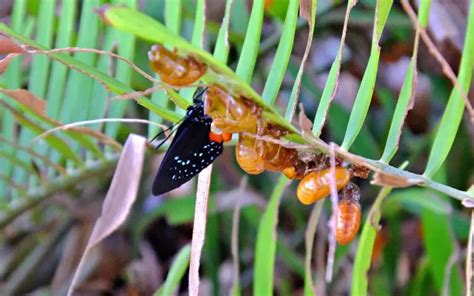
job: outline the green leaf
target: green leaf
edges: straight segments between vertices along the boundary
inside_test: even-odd
[[[50,134],[44,138],[47,143],[53,148],[55,149],[62,155],[67,159],[74,161],[77,165],[82,166],[82,160],[75,154],[71,148],[65,141],[58,137],[54,135]],[[45,129],[40,126],[26,117],[24,115],[5,104],[4,103],[4,107],[8,107],[10,111],[14,113],[14,115],[19,123],[24,127],[30,130],[32,135],[37,135],[45,132]]]
[[[182,13],[182,5],[181,0],[166,0],[164,6],[165,4],[165,13],[164,17],[166,26],[173,32],[179,35],[181,29]],[[153,93],[151,97],[151,101],[161,108],[167,109],[170,102],[169,98],[166,92],[160,89]],[[149,120],[154,122],[161,123],[163,122],[163,118],[152,112],[150,112],[149,116]],[[158,132],[158,127],[150,125],[148,128],[148,136],[151,138],[155,136]],[[155,79],[159,79],[159,75],[155,75]],[[185,106],[187,106],[189,102],[185,101]]]
[[[217,39],[213,54],[216,58],[218,60],[224,63],[228,62],[227,61],[230,47],[229,46],[229,40],[228,40],[231,10],[234,0],[229,0],[226,2],[225,13],[222,23],[219,30]]]
[[[330,105],[336,90],[338,77],[339,77],[340,70],[342,57],[342,52],[345,44],[340,44],[337,54],[329,72],[324,89],[321,96],[313,123],[313,132],[315,136],[319,137],[322,131]],[[351,10],[355,4],[352,0],[347,2],[346,12],[344,22],[347,23]],[[340,42],[343,43],[345,42],[345,32],[343,31]],[[347,26],[343,26],[343,30],[347,29]]]
[[[420,25],[424,28],[426,28],[428,24],[429,19],[429,15],[431,3],[431,0],[421,0],[419,6],[418,19],[420,23]]]
[[[291,54],[294,42],[296,28],[298,17],[298,9],[299,5],[297,0],[291,0],[288,5],[286,16],[281,37],[266,81],[262,95],[262,98],[269,104],[274,104],[277,95],[285,74]]]
[[[21,88],[21,80],[22,58],[18,57],[11,61],[4,73],[0,77],[0,82],[4,83],[7,88],[14,89]],[[26,5],[26,0],[13,1],[13,5],[11,17],[11,26],[16,30],[23,30],[24,28]],[[0,114],[2,127],[2,136],[8,139],[13,139],[15,134],[15,124],[13,115],[11,113],[0,110]],[[0,158],[0,173],[6,177],[10,176],[12,168],[11,163],[6,160]],[[5,194],[7,186],[4,182],[0,180],[0,201]],[[7,151],[13,151],[13,148],[4,145],[0,141],[0,149],[3,149]]]
[[[135,55],[136,41],[134,36],[126,33],[115,30],[106,30],[105,34],[106,38],[112,38],[113,41],[111,45],[115,44],[117,47],[117,53],[121,56],[129,60],[133,60]],[[130,104],[128,101],[116,100],[110,103],[106,117],[115,118],[120,118],[124,116],[126,109]],[[126,85],[130,85],[133,72],[129,66],[118,61],[116,68],[115,78]],[[120,126],[117,124],[105,125],[105,133],[114,138],[117,134]],[[133,8],[137,6],[137,0],[114,0],[113,3],[120,3],[120,5],[125,5]],[[92,99],[94,100],[91,106],[90,114],[95,106],[94,94]],[[101,87],[98,82],[96,84],[96,89]]]
[[[275,261],[277,234],[278,212],[281,197],[284,190],[289,182],[287,178],[281,175],[275,186],[266,209],[261,219],[258,229],[255,254],[253,295],[273,295],[273,277]]]
[[[169,271],[165,281],[161,288],[154,293],[154,296],[170,296],[174,294],[177,289],[189,265],[190,260],[191,248],[189,244],[181,249],[174,260],[172,265]]]
[[[53,118],[58,118],[61,108],[68,70],[67,66],[55,61],[52,64],[51,72],[46,99],[47,99],[47,114]],[[62,8],[59,20],[57,36],[55,46],[57,48],[63,48],[71,46],[73,35],[76,10],[77,4],[77,0],[66,0],[62,2]]]
[[[384,151],[382,156],[381,161],[388,163],[395,154],[398,149],[398,145],[403,126],[407,113],[410,108],[410,103],[413,99],[414,89],[413,89],[416,77],[416,59],[417,57],[415,53],[407,71],[405,79],[403,83],[397,103],[392,120]]]
[[[73,70],[68,77],[66,87],[65,99],[61,108],[61,112],[59,120],[64,123],[73,122],[86,119],[90,119],[89,112],[93,103],[92,100],[93,80],[81,73]],[[97,14],[92,12],[100,7],[100,0],[92,0],[84,2],[82,9],[77,43],[75,46],[85,48],[97,48],[97,40],[99,33],[99,20]],[[95,66],[96,58],[95,54],[85,53],[75,53],[74,59],[86,65],[93,67]],[[49,48],[49,45],[39,42],[41,44]]]
[[[237,76],[241,78],[245,82],[249,83],[251,80],[256,62],[260,43],[260,38],[262,30],[263,17],[264,7],[264,0],[254,0],[245,38],[236,71]]]
[[[380,48],[377,46],[371,53],[368,64],[363,77],[350,115],[343,142],[341,146],[343,149],[348,150],[355,140],[359,133],[362,127],[368,111],[371,101],[375,84],[380,54]]]
[[[180,0],[166,0],[165,3],[165,13],[164,15],[165,19],[165,23],[168,29],[177,34],[179,34],[181,30],[182,10],[182,1]]]
[[[343,142],[341,146],[343,149],[348,150],[355,140],[361,129],[366,117],[371,101],[376,80],[380,55],[380,48],[378,43],[384,27],[393,2],[390,0],[379,0],[377,1],[373,36],[370,55],[368,63],[361,82],[359,90],[357,94],[349,120]]]
[[[424,175],[430,177],[434,175],[442,165],[449,153],[454,142],[459,126],[461,122],[465,106],[465,102],[458,87],[454,86],[440,122],[430,154]],[[463,92],[467,93],[471,85],[472,71],[474,64],[474,4],[471,3],[467,24],[467,28],[464,46],[462,54],[458,77],[459,85]]]
[[[46,56],[40,55],[34,55],[32,59],[31,67],[29,75],[28,90],[38,97],[44,98],[46,94],[46,88],[49,75],[50,60]],[[36,29],[35,36],[37,41],[50,46],[53,39],[53,31],[54,17],[56,2],[55,0],[51,0],[46,2],[40,6],[39,14],[35,28]],[[19,143],[23,145],[28,143],[32,136],[32,131],[28,129],[24,129],[20,130]],[[14,179],[17,183],[23,183],[26,177],[23,170],[15,168]],[[28,154],[22,151],[18,151],[18,157],[26,160],[30,159]]]
[[[427,209],[423,209],[421,215],[422,226],[424,247],[428,258],[432,277],[433,277],[437,291],[441,294],[446,283],[445,281],[446,269],[451,256],[455,255],[456,250],[456,246],[452,230],[450,216],[445,214],[441,215]],[[448,295],[463,295],[463,285],[461,281],[461,276],[456,263],[450,270],[449,285]]]
[[[381,205],[386,196],[391,192],[392,188],[390,187],[384,187],[380,192],[372,206],[369,212],[369,214],[364,224],[362,232],[360,237],[354,264],[352,279],[351,295],[367,295],[368,283],[368,273],[370,266],[372,257],[372,253],[376,235],[378,230],[381,215],[380,211]]]

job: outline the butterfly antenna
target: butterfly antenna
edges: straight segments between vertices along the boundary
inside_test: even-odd
[[[157,139],[158,138],[165,133],[169,131],[171,131],[170,134],[172,134],[183,120],[185,119],[185,116],[184,115],[179,121],[167,128],[162,130],[162,131],[158,133],[150,140],[148,141],[151,143]],[[168,136],[164,139],[168,139],[170,137]]]
[[[158,150],[163,144],[167,142],[167,141],[173,134],[176,129],[177,128],[173,129],[171,133],[169,134],[162,140],[158,144],[155,148],[155,150]]]

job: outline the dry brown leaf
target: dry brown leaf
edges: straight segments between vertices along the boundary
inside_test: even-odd
[[[10,38],[4,35],[0,34],[0,54],[4,55],[25,53],[26,52],[20,45]]]
[[[70,231],[65,241],[65,244],[61,258],[55,272],[51,285],[51,290],[54,295],[64,295],[66,292],[75,268],[79,262],[80,257],[85,248],[86,241],[93,225],[86,220],[86,223],[76,224]]]
[[[300,9],[300,15],[311,25],[313,21],[312,18],[312,0],[301,0],[299,1]]]
[[[303,104],[301,102],[300,104],[299,123],[299,125],[301,129],[303,132],[304,133],[312,134],[312,130],[313,124],[311,120],[306,116]]]
[[[398,188],[409,187],[414,185],[421,184],[421,182],[409,179],[399,176],[397,176],[385,173],[381,171],[379,171],[374,174],[373,181],[372,179],[371,184],[375,185],[384,186],[388,186]]]
[[[36,96],[32,93],[26,90],[22,89],[11,89],[13,90],[5,89],[0,89],[0,93],[5,94],[16,100],[16,101],[30,109],[36,113],[43,115],[45,114],[45,101]]]
[[[71,284],[68,291],[68,295],[72,295],[75,288],[78,284],[82,270],[89,252],[100,242],[123,224],[137,196],[144,159],[146,139],[137,135],[131,134],[128,138],[126,142],[111,183],[103,204],[101,216],[97,220],[79,264],[76,270]]]

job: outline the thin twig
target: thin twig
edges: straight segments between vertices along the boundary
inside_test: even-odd
[[[328,222],[330,231],[328,235],[329,245],[327,264],[326,273],[326,281],[331,283],[332,279],[335,253],[337,244],[335,238],[335,234],[336,228],[335,221],[338,209],[338,195],[336,186],[335,169],[335,147],[334,143],[330,143],[330,172],[329,177],[331,205],[332,205],[332,213],[331,217]]]
[[[465,251],[467,252],[466,259],[466,267],[465,271],[466,281],[466,296],[468,296],[472,295],[472,291],[473,269],[472,265],[473,261],[473,254],[474,232],[474,210],[471,210],[471,220],[469,233],[467,250]]]
[[[106,122],[134,123],[147,124],[157,126],[165,130],[169,128],[165,125],[161,124],[151,121],[143,119],[116,118],[104,118],[100,119],[90,120],[76,122],[62,125],[48,130],[37,136],[32,140],[32,142],[36,141],[49,135],[50,134],[60,130],[66,130],[74,127],[94,124]]]
[[[32,54],[41,54],[50,55],[56,53],[72,52],[93,53],[107,55],[115,58],[124,62],[134,69],[136,72],[148,80],[155,83],[162,84],[162,82],[148,74],[128,59],[117,54],[107,51],[89,48],[67,47],[65,48],[59,48],[48,50],[26,50],[27,53]]]
[[[457,261],[459,260],[460,254],[458,247],[456,246],[453,252],[448,259],[448,260],[446,264],[444,272],[444,276],[442,292],[441,294],[444,296],[448,296],[450,291],[450,287],[452,270]]]
[[[239,227],[241,204],[241,199],[237,198],[233,213],[232,222],[231,246],[231,250],[233,265],[233,280],[231,294],[236,295],[241,294],[237,292],[240,290],[240,282],[239,259]],[[248,177],[244,176],[241,181],[239,191],[242,195],[245,191],[247,186]]]
[[[312,261],[313,245],[317,227],[324,201],[325,200],[320,200],[313,206],[305,233],[305,290],[310,288],[313,293],[315,292],[315,287],[313,281],[313,274],[311,266]]]

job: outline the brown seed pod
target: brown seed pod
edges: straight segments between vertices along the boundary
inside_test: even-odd
[[[330,177],[331,171],[330,168],[319,171],[312,172],[308,174],[302,179],[298,185],[297,190],[297,196],[301,203],[308,205],[313,203],[320,199],[326,197],[330,192]],[[337,191],[341,189],[350,181],[351,176],[349,170],[343,167],[335,167],[335,178]]]
[[[349,183],[341,192],[340,196],[340,200],[338,203],[337,211],[335,215],[335,236],[338,243],[342,245],[346,245],[352,241],[356,236],[360,226],[361,216],[361,208],[359,203],[360,195],[360,191],[358,187],[354,183]]]
[[[152,69],[158,74],[163,82],[175,86],[186,86],[196,82],[206,71],[208,67],[204,64],[199,62],[193,57],[189,56],[184,58],[160,45],[154,45],[148,53],[148,55]]]

